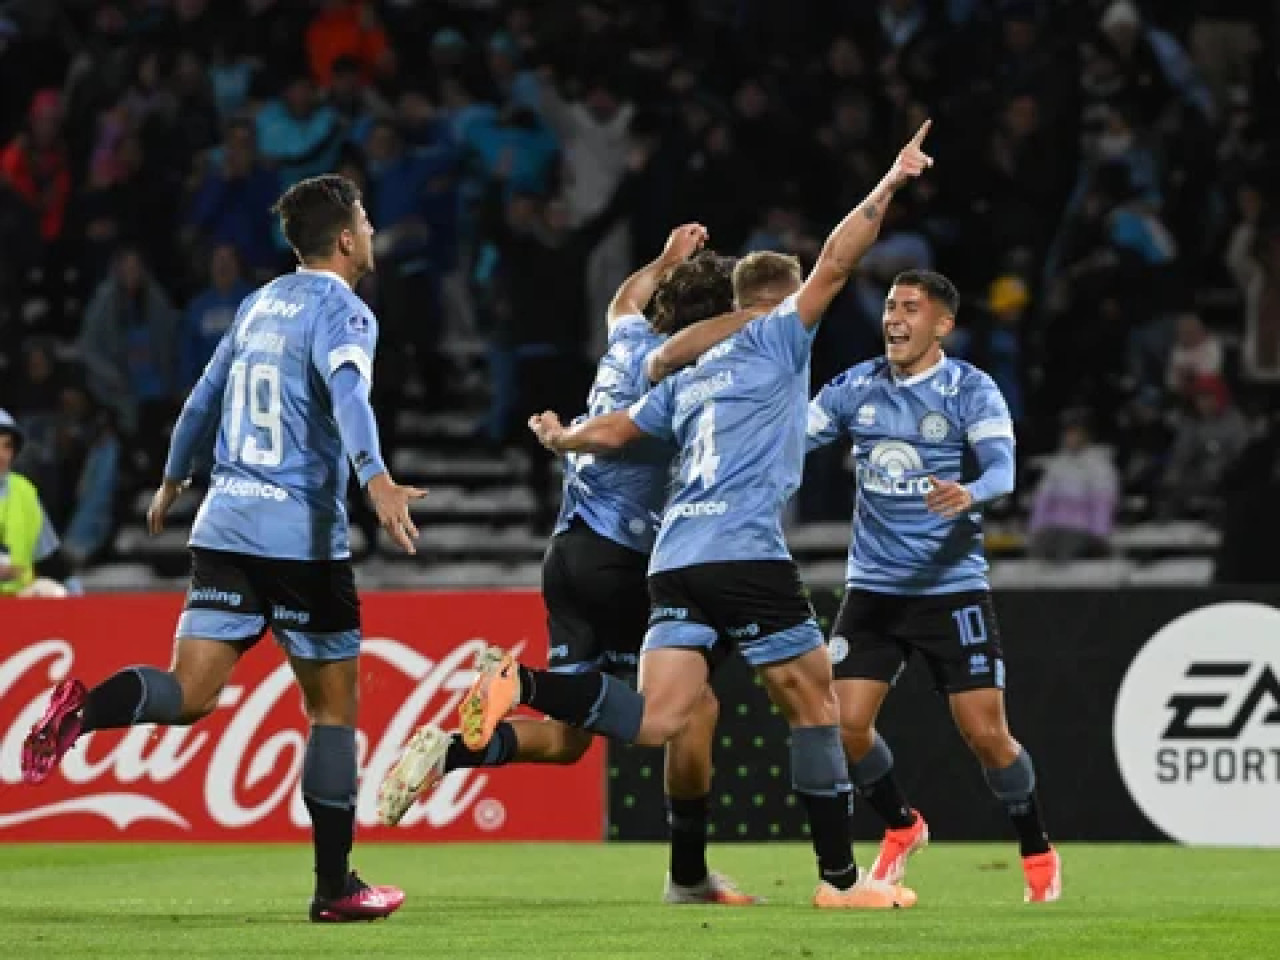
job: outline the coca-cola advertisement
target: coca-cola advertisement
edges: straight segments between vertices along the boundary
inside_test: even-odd
[[[127,664],[168,664],[182,596],[133,594],[54,600],[11,600],[0,604],[0,841],[296,841],[308,839],[308,818],[298,787],[308,727],[301,699],[286,661],[268,634],[239,664],[214,713],[194,726],[94,732],[82,738],[46,784],[23,785],[19,767],[22,739],[42,712],[52,686],[71,675],[92,685]],[[375,813],[377,786],[418,724],[432,721],[454,729],[458,703],[472,681],[474,656],[487,643],[522,649],[531,662],[545,661],[545,614],[539,596],[526,592],[371,595],[362,598],[365,634],[361,663],[359,840],[479,841],[492,840],[600,841],[604,831],[604,749],[598,745],[575,767],[515,766],[454,772],[395,829],[378,826]]]

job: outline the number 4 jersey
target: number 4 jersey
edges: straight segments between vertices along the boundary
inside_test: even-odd
[[[349,556],[346,498],[349,467],[333,412],[329,380],[340,367],[349,363],[370,380],[378,327],[371,311],[336,274],[302,269],[277,279],[247,296],[204,374],[223,393],[210,490],[192,526],[191,546],[277,558],[309,560],[341,559]]]
[[[651,562],[650,573],[714,562],[790,559],[782,529],[782,509],[799,485],[803,465],[810,354],[814,334],[803,325],[791,296],[769,313],[754,319],[733,336],[703,354],[695,366],[665,380],[632,406],[629,414],[640,430],[678,445],[680,458]]]

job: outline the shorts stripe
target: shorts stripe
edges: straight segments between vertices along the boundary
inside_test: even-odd
[[[305,660],[330,661],[353,659],[357,657],[360,651],[362,633],[360,629],[326,633],[301,631],[290,629],[272,628],[280,645],[290,656]]]
[[[824,638],[816,622],[813,619],[765,637],[739,643],[739,652],[752,667],[762,667],[796,658],[824,645]]]
[[[206,609],[187,609],[179,616],[174,638],[187,637],[228,641],[252,640],[260,637],[266,626],[265,618],[258,614],[248,614]]]

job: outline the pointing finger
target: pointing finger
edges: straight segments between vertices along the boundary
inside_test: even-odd
[[[910,142],[910,145],[919,148],[931,128],[932,120],[930,118],[925,120],[915,135]]]

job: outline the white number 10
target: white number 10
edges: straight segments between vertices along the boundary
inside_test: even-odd
[[[280,466],[283,456],[280,371],[276,365],[261,363],[248,367],[245,361],[237,361],[230,367],[231,413],[229,452],[233,461],[237,459],[248,465],[271,467]],[[247,404],[252,431],[241,443],[242,423]]]
[[[694,443],[690,458],[688,482],[693,483],[700,479],[705,490],[714,484],[720,460],[715,451],[715,417],[714,404],[708,403],[697,422]]]

